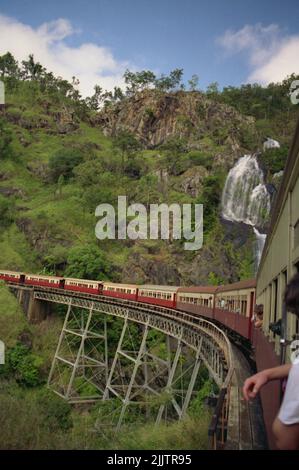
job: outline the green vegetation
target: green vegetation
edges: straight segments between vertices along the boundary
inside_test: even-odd
[[[49,161],[49,167],[53,181],[58,182],[59,178],[63,177],[67,179],[73,176],[73,169],[77,166],[83,161],[83,157],[82,153],[79,149],[73,148],[65,148],[60,150],[53,155],[50,156]],[[62,180],[60,178],[60,185],[62,184]]]
[[[285,165],[286,157],[288,153],[288,149],[285,145],[278,148],[268,149],[263,152],[263,164],[265,165],[266,169],[269,174],[273,174],[283,170]]]
[[[0,417],[1,429],[5,430],[0,445],[0,449],[168,449],[205,449],[208,445],[207,427],[211,418],[210,412],[204,403],[207,396],[216,391],[208,378],[207,371],[202,367],[196,384],[200,391],[192,401],[191,413],[184,420],[157,427],[140,412],[132,408],[126,415],[124,426],[121,433],[115,434],[111,419],[119,405],[116,399],[73,407],[44,386],[56,345],[61,321],[54,311],[50,319],[39,324],[29,326],[14,296],[9,293],[5,284],[0,285],[0,326],[1,336],[6,342],[6,364],[0,367]],[[162,357],[165,353],[165,341],[162,334],[156,331],[151,331],[148,344],[150,350]],[[111,319],[108,330],[109,344],[112,348],[117,343],[122,326],[120,321]],[[137,346],[139,339],[138,326],[130,323],[130,332],[123,346],[129,349]],[[91,384],[83,383],[82,378],[77,377],[77,385],[85,395],[95,391]],[[160,396],[158,403],[155,396],[148,404],[155,414],[160,403],[170,401],[168,396]],[[97,417],[103,426],[100,432],[95,432],[95,424]]]
[[[198,76],[189,79],[189,91],[184,91],[182,83],[183,69],[175,69],[167,76],[156,77],[151,71],[125,72],[126,89],[109,92],[96,85],[93,96],[83,99],[77,89],[75,77],[71,84],[48,71],[31,56],[19,65],[10,53],[0,57],[0,77],[6,85],[6,107],[0,110],[0,267],[15,270],[49,273],[84,278],[125,282],[179,284],[216,284],[251,277],[253,273],[252,239],[248,235],[236,245],[219,219],[221,195],[227,172],[239,154],[260,150],[262,142],[269,136],[282,142],[281,149],[267,150],[260,157],[267,174],[267,181],[272,181],[273,174],[283,168],[298,109],[289,102],[288,89],[292,76],[280,84],[219,88],[216,83],[210,85],[205,92],[198,91]],[[95,433],[93,428],[96,417],[106,415],[117,404],[113,401],[88,407],[81,406],[71,407],[46,389],[45,385],[65,310],[61,308],[53,309],[52,316],[38,325],[29,326],[14,297],[0,284],[0,335],[7,348],[7,363],[0,371],[0,420],[2,432],[1,448],[13,449],[90,448],[149,448],[156,449],[207,448],[207,425],[211,416],[204,399],[215,391],[205,371],[201,370],[197,396],[193,400],[186,420],[157,428],[133,411],[127,416],[125,432],[116,437],[110,430],[105,434]],[[148,208],[151,203],[204,203],[204,245],[200,253],[184,252],[182,242],[175,240],[97,240],[94,231],[96,223],[95,208],[100,203],[116,204],[118,195],[126,195],[129,203],[144,203]],[[153,331],[149,338],[150,348],[162,358],[167,357],[162,335]],[[108,319],[109,344],[116,345],[122,326],[121,321]],[[132,343],[138,344],[139,329],[134,324],[130,331]],[[93,393],[93,387],[85,384],[84,393]],[[153,400],[151,406],[155,409],[159,404]],[[169,395],[160,399],[169,402]],[[141,100],[134,100],[137,92]],[[132,347],[128,339],[125,347]],[[126,115],[132,122],[125,122]]]

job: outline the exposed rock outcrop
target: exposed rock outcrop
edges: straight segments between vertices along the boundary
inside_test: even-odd
[[[175,93],[162,94],[154,90],[146,90],[103,110],[95,119],[95,124],[101,126],[106,135],[113,136],[121,130],[126,129],[135,134],[146,147],[153,148],[161,144],[171,137],[185,137],[192,148],[201,148],[200,141],[208,134],[212,134],[217,145],[226,145],[232,154],[238,153],[240,148],[240,136],[243,126],[252,127],[254,122],[252,118],[242,116],[233,108],[224,104],[216,103],[200,92],[189,92],[179,91]]]

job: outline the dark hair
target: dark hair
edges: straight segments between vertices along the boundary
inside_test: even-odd
[[[298,273],[293,276],[293,277],[289,282],[286,287],[284,298],[286,305],[287,310],[288,310],[295,314],[299,317],[299,273]]]
[[[254,308],[254,312],[258,315],[256,316],[263,316],[263,304],[256,304]]]

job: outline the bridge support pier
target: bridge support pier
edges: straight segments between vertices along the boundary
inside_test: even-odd
[[[107,381],[108,367],[107,330],[106,320],[101,317],[95,312],[93,302],[88,310],[75,310],[72,305],[72,301],[70,300],[50,372],[48,380],[48,386],[51,386],[57,394],[66,399],[72,403],[93,401],[100,398],[103,394],[105,385]]]
[[[27,318],[30,323],[38,323],[46,319],[46,318],[50,313],[50,303],[46,301],[36,299],[34,295],[34,289],[21,287],[22,288],[15,288],[14,286],[10,286],[11,289],[15,294],[19,303],[23,309],[26,314]]]

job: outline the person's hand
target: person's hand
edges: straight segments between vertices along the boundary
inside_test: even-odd
[[[262,371],[246,379],[244,383],[243,390],[243,395],[246,401],[247,400],[255,398],[262,386],[268,382],[268,378],[266,372]]]

